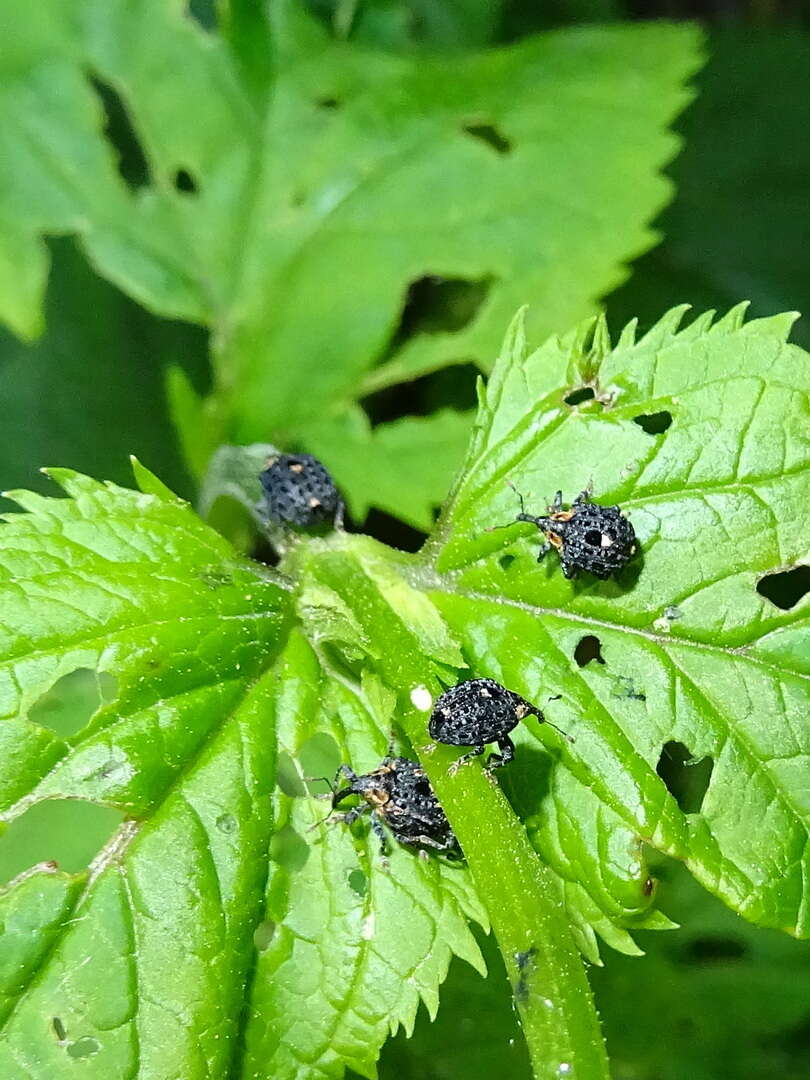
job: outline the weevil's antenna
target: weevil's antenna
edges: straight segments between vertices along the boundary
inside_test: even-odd
[[[525,507],[524,496],[515,486],[512,481],[507,478],[505,482],[509,488],[513,491],[518,498],[521,510],[521,514],[526,514]]]
[[[543,721],[560,734],[568,742],[572,744],[576,742],[575,737],[567,733],[557,725],[545,718],[545,715]]]
[[[510,527],[517,522],[523,520],[533,520],[530,516],[526,514],[525,507],[524,497],[510,480],[506,478],[505,482],[508,487],[517,495],[521,511],[521,515],[512,521],[502,525],[490,526],[483,531],[490,532],[505,528]]]

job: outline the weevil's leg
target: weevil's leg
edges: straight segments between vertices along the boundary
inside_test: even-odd
[[[371,817],[371,827],[380,842],[380,854],[384,859],[388,852],[388,843],[386,834],[382,824],[376,812],[372,812]]]
[[[444,842],[439,842],[428,836],[421,835],[410,838],[408,842],[412,844],[420,844],[441,851],[446,850],[456,845],[456,841],[455,837]]]
[[[475,746],[472,750],[461,757],[451,765],[448,771],[448,775],[454,775],[460,767],[476,757],[484,753],[485,749],[485,744]]]
[[[334,816],[333,820],[340,821],[346,825],[350,826],[364,814],[370,810],[370,806],[367,804],[361,807],[352,808],[344,813],[340,814]]]
[[[562,492],[563,491],[559,490],[555,493],[555,497],[551,507],[552,512],[561,512],[563,504],[562,501]]]
[[[507,736],[503,736],[496,741],[501,754],[491,754],[488,759],[485,771],[490,772],[494,769],[504,766],[513,760],[515,755],[515,748],[511,739]]]
[[[571,563],[564,558],[561,561],[562,568],[564,576],[568,579],[573,579],[577,573],[577,566]]]
[[[540,547],[538,551],[537,560],[538,563],[542,562],[547,554],[551,551],[553,546],[550,542],[546,541]]]
[[[347,779],[352,784],[356,782],[358,778],[356,773],[352,770],[350,766],[346,764],[341,764],[338,769],[336,774],[334,782],[336,786],[338,781],[341,778]]]
[[[334,528],[339,531],[343,531],[344,527],[345,504],[343,500],[339,498],[334,520]]]
[[[573,505],[579,505],[583,503],[587,503],[591,501],[593,493],[593,480],[591,479],[585,489],[578,494],[573,501]]]

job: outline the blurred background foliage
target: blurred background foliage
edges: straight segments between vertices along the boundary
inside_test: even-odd
[[[698,19],[707,31],[707,64],[695,81],[699,96],[677,122],[684,149],[666,170],[677,187],[674,199],[655,223],[662,241],[634,264],[629,280],[602,300],[613,328],[638,315],[642,328],[678,302],[722,309],[749,297],[754,315],[810,307],[810,11],[803,0],[715,0],[307,0],[312,11],[333,35],[398,54],[458,54],[570,24],[658,18]],[[42,487],[36,467],[56,463],[128,484],[130,453],[134,453],[186,498],[196,494],[166,404],[165,373],[180,366],[199,395],[211,388],[207,333],[198,327],[155,317],[94,272],[72,238],[49,240],[51,259],[44,334],[31,345],[0,329],[0,384],[4,437],[0,442],[0,481],[3,487]],[[657,867],[662,910],[684,928],[668,934],[639,934],[647,956],[639,961],[603,949],[605,966],[592,972],[617,1080],[751,1080],[810,1076],[810,944],[749,926],[708,895],[674,863],[661,862]],[[491,942],[483,942],[492,974],[486,982],[455,960],[434,1025],[422,1014],[412,1040],[400,1034],[388,1043],[381,1064],[382,1080],[437,1080],[530,1074],[501,961]],[[0,882],[38,860],[55,859],[69,871],[85,866],[119,822],[114,812],[87,804],[47,803],[33,808],[0,837]],[[473,406],[472,369],[462,364],[373,395],[363,403],[373,425],[450,410],[448,421]],[[106,693],[95,673],[79,671],[59,682],[37,706],[37,722],[64,733],[79,729]],[[450,284],[410,295],[402,329],[464,324],[471,294]],[[394,516],[395,507],[386,504],[355,525],[403,548],[418,549],[424,534]],[[120,167],[136,180],[143,163],[128,124],[111,101],[107,117],[122,158]],[[407,428],[384,444],[372,468],[385,471],[385,453],[399,458],[407,450]],[[207,28],[215,24],[214,0],[191,0],[190,11]],[[416,468],[429,471],[434,453],[443,459],[447,449],[423,440]],[[689,787],[689,762],[667,779],[673,790]],[[810,346],[810,323],[806,318],[794,331],[795,341]],[[440,476],[429,498],[439,501],[444,481]],[[463,443],[464,429],[447,435],[451,443]]]

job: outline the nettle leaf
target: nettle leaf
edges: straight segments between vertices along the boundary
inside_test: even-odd
[[[488,923],[465,864],[424,861],[396,847],[386,868],[373,837],[322,821],[329,807],[308,791],[302,779],[310,771],[331,776],[340,760],[365,770],[380,764],[390,738],[397,698],[370,669],[354,681],[330,667],[335,645],[347,642],[355,659],[374,651],[345,601],[314,577],[299,590],[297,609],[322,659],[298,632],[290,636],[292,596],[289,580],[240,556],[137,462],[138,493],[88,479],[66,470],[50,470],[69,498],[10,493],[27,513],[7,515],[0,529],[0,589],[4,611],[1,674],[0,820],[11,824],[41,800],[67,798],[101,803],[123,812],[126,819],[84,874],[64,874],[52,863],[36,865],[0,892],[0,1074],[7,1078],[72,1076],[78,1059],[96,1077],[152,1076],[341,1077],[347,1065],[369,1077],[388,1031],[412,1027],[421,1000],[435,1016],[439,988],[454,953],[483,971],[483,961],[467,920]],[[84,727],[68,738],[48,728],[36,704],[59,679],[79,668],[105,673],[106,698]],[[462,660],[431,601],[414,592],[406,605],[439,667]],[[394,597],[408,592],[393,564],[369,554],[368,564]]]
[[[350,762],[360,773],[377,767],[385,755],[393,716],[394,696],[387,695],[385,709],[375,708],[374,695],[351,688],[324,673],[310,645],[294,635],[277,668],[282,687],[277,709],[281,780],[275,796],[276,826],[267,889],[266,920],[270,941],[258,955],[242,1066],[244,1077],[341,1077],[347,1065],[364,1076],[375,1077],[375,1060],[384,1041],[401,1024],[411,1032],[421,998],[433,1017],[438,1007],[438,987],[445,978],[453,952],[484,973],[483,960],[466,920],[487,921],[464,866],[437,859],[423,859],[393,844],[388,868],[380,858],[378,839],[366,828],[354,835],[339,822],[324,822],[329,806],[308,796],[301,771],[316,767],[332,777],[339,762]]]
[[[0,224],[0,266],[0,315],[27,338],[39,333],[48,260],[41,236],[75,232],[96,269],[158,314],[200,322],[212,329],[215,391],[204,406],[175,375],[172,398],[191,466],[199,473],[218,443],[270,440],[288,448],[324,419],[349,423],[356,399],[446,365],[471,362],[487,369],[507,319],[528,294],[536,297],[530,332],[541,337],[582,317],[627,274],[623,266],[657,239],[647,224],[667,200],[672,186],[658,173],[679,146],[666,127],[690,97],[683,84],[699,64],[696,30],[662,23],[562,30],[475,55],[401,56],[335,40],[290,0],[251,15],[223,13],[220,31],[205,32],[178,3],[79,0],[67,15],[59,0],[42,0],[35,15],[11,7],[5,13],[1,100],[5,120],[0,137]],[[345,476],[349,497],[362,506],[369,488],[362,476],[369,448],[378,455],[377,469],[414,488],[406,514],[420,526],[459,459],[448,452],[437,459],[433,478],[410,467],[409,457],[393,454],[394,432],[353,440]],[[135,177],[102,130],[110,114],[126,116],[143,166]],[[433,453],[433,428],[412,420],[406,429],[413,444]],[[409,327],[410,296],[425,289],[428,317]]]
[[[632,324],[612,347],[602,320],[529,353],[521,317],[514,323],[483,399],[467,465],[428,551],[438,576],[432,597],[459,640],[470,668],[499,679],[533,701],[561,695],[547,706],[547,716],[576,737],[542,793],[533,793],[534,837],[540,851],[567,881],[576,879],[602,911],[638,909],[649,886],[640,847],[643,842],[684,860],[702,883],[751,921],[809,935],[807,890],[809,805],[807,800],[810,604],[805,584],[775,603],[766,598],[768,577],[810,563],[806,517],[810,485],[810,433],[807,392],[810,356],[785,341],[793,315],[744,323],[744,305],[713,324],[711,312],[679,330],[685,309],[675,309],[637,342]],[[615,581],[565,580],[554,555],[536,564],[540,535],[531,524],[508,525],[519,509],[507,479],[525,494],[528,509],[540,514],[558,487],[569,500],[591,482],[598,502],[621,504],[634,524],[642,554]],[[657,774],[656,765],[673,741],[712,768],[701,804],[685,814]],[[577,651],[590,641],[590,662]]]

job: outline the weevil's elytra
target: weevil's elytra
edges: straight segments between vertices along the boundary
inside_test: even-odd
[[[269,460],[259,477],[266,500],[268,517],[274,522],[303,529],[315,529],[333,525],[341,528],[344,505],[333,479],[324,465],[310,454],[279,454]]]
[[[449,856],[460,855],[457,840],[424,772],[417,762],[406,758],[389,756],[373,771],[358,777],[347,764],[341,765],[338,774],[349,782],[334,792],[332,798],[333,809],[352,795],[359,795],[365,802],[366,806],[351,809],[340,816],[345,824],[350,824],[363,814],[370,812],[371,827],[380,840],[381,854],[386,855],[387,841],[383,823],[399,843],[423,849],[430,848],[446,852]]]
[[[605,506],[592,502],[590,492],[586,490],[577,495],[569,509],[563,509],[562,492],[558,491],[546,515],[536,516],[526,513],[523,498],[518,492],[522,511],[515,520],[533,524],[543,533],[545,540],[538,553],[539,563],[552,548],[558,551],[564,575],[568,578],[574,578],[579,570],[584,570],[605,581],[624,567],[637,550],[636,536],[632,525],[619,506]]]
[[[475,747],[472,751],[461,758],[454,764],[453,771],[470,759],[483,753],[487,744],[495,742],[501,753],[491,754],[487,762],[488,770],[513,761],[515,749],[509,734],[520,721],[533,714],[542,723],[545,718],[538,708],[494,680],[487,678],[475,678],[461,683],[445,691],[436,702],[429,723],[430,737],[446,744]]]

